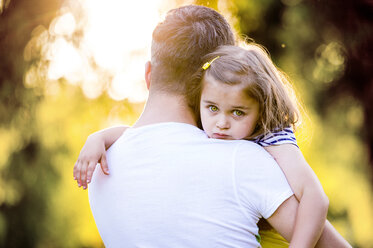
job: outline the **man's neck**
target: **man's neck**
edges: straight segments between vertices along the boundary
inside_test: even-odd
[[[143,112],[133,127],[137,127],[164,122],[177,122],[189,124],[196,126],[195,118],[193,113],[186,103],[186,101],[184,97],[176,95],[157,92],[155,93],[150,93],[146,104]]]

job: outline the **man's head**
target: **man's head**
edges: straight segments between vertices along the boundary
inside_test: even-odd
[[[222,15],[210,8],[194,5],[189,5],[174,9],[169,11],[164,21],[158,24],[153,33],[151,52],[151,63],[152,67],[151,82],[153,89],[172,94],[185,95],[188,89],[188,83],[193,73],[197,71],[202,62],[202,57],[216,48],[221,45],[234,45],[235,41],[231,27]]]

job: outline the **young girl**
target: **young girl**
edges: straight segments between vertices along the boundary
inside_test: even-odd
[[[283,171],[296,197],[300,202],[290,247],[314,247],[322,232],[325,223],[328,206],[328,200],[316,176],[305,160],[297,145],[293,130],[298,118],[296,105],[289,96],[287,78],[274,65],[264,50],[259,45],[250,44],[245,48],[234,46],[223,46],[204,57],[206,63],[195,75],[188,93],[188,100],[195,110],[200,119],[200,123],[206,133],[210,138],[223,139],[246,139],[254,141],[265,148],[275,159]],[[78,185],[85,189],[91,178],[97,162],[100,162],[104,172],[109,173],[105,155],[106,150],[124,131],[126,127],[116,127],[98,132],[89,136],[74,167],[74,178],[78,181]],[[287,246],[286,240],[281,241],[274,233],[261,228],[262,247],[282,247]]]

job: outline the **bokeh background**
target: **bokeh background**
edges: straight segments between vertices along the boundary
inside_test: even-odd
[[[328,218],[341,234],[355,247],[373,247],[373,196],[372,192],[373,110],[373,3],[369,0],[322,1],[292,0],[214,0],[208,1],[156,0],[152,1],[92,0],[0,0],[0,247],[103,247],[89,208],[87,192],[78,188],[72,176],[72,168],[88,135],[97,130],[119,124],[132,125],[141,112],[147,94],[143,77],[144,64],[149,57],[152,30],[169,9],[191,3],[205,5],[216,9],[225,15],[240,36],[247,36],[266,47],[275,63],[288,74],[304,107],[304,120],[296,133],[302,151],[319,178],[330,200]]]

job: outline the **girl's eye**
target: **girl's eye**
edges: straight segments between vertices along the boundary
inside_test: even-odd
[[[233,115],[239,117],[244,115],[244,112],[243,112],[239,110],[234,110],[233,113]]]
[[[218,108],[216,106],[212,105],[208,107],[211,112],[217,112],[218,110]]]

